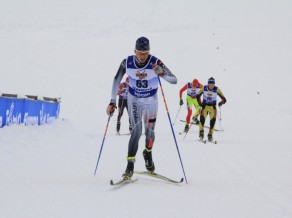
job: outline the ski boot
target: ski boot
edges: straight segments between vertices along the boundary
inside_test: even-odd
[[[213,138],[211,133],[208,133],[208,141],[211,142],[213,141]]]
[[[186,134],[189,130],[189,124],[186,124],[185,127],[184,131]]]
[[[200,140],[203,140],[204,136],[204,130],[200,130],[199,135]]]
[[[153,172],[154,172],[155,168],[154,161],[153,163],[152,156],[152,151],[150,150],[144,149],[143,154],[143,155],[145,162],[145,166],[148,171]]]
[[[133,174],[134,170],[134,162],[130,161],[132,162],[128,161],[127,167],[125,171],[122,176],[124,180],[130,180]]]
[[[197,125],[199,124],[199,120],[194,116],[192,118],[193,122]]]

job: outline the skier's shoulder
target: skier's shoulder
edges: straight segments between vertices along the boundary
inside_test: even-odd
[[[163,61],[157,57],[153,55],[151,55],[151,60],[155,61],[157,64],[161,66],[162,65],[164,65]]]
[[[224,95],[222,91],[218,86],[217,88],[217,92],[220,96],[224,97]]]
[[[188,86],[188,83],[187,83],[181,88],[180,92],[185,92],[183,91],[187,90]]]
[[[122,67],[126,67],[127,58],[123,59],[120,66]]]
[[[124,63],[125,67],[129,66],[134,65],[135,61],[135,55],[128,55],[130,56],[126,56],[128,57],[124,59]]]

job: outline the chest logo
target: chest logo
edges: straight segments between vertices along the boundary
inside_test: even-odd
[[[147,73],[145,73],[146,70],[145,69],[143,70],[137,71],[136,76],[137,77],[141,80],[147,77]]]
[[[208,96],[210,97],[214,94],[212,92],[208,92],[207,95]]]

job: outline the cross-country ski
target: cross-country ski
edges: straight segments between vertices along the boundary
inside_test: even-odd
[[[154,173],[155,172],[141,171],[136,171],[133,173],[137,174],[149,176],[154,178],[162,180],[167,182],[174,183],[179,184],[177,183],[181,183],[185,180],[182,178],[179,180],[174,180],[160,174]]]
[[[198,126],[199,124],[192,121],[191,120],[190,124]],[[209,129],[210,129],[210,127],[205,125],[204,124],[204,128]],[[224,131],[222,130],[221,130],[214,128],[214,131]],[[184,123],[187,121],[183,120],[181,120],[179,121]]]
[[[110,185],[113,186],[122,186],[127,184],[136,182],[138,180],[136,179],[122,179],[120,180],[116,182],[115,182],[112,180],[110,180]]]

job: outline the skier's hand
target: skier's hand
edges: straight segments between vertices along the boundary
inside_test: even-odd
[[[219,105],[220,108],[223,104],[223,101],[220,101],[218,105]]]
[[[198,104],[201,108],[203,105],[200,98],[197,97]]]
[[[201,101],[202,100],[198,99],[198,104],[201,108],[203,106]]]
[[[156,75],[161,76],[165,75],[164,74],[164,72],[162,68],[162,67],[156,64],[154,64],[153,67],[153,69]]]
[[[108,116],[113,116],[113,114],[116,108],[117,108],[115,103],[110,103],[108,106],[106,111]]]
[[[184,104],[183,100],[181,98],[179,104],[180,106]]]

